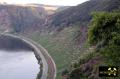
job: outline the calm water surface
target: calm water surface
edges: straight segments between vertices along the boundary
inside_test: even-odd
[[[36,77],[38,73],[40,70],[39,71],[39,66],[37,62],[37,59],[35,57],[33,52],[27,51],[12,52],[4,51],[0,51],[0,79],[36,79]]]

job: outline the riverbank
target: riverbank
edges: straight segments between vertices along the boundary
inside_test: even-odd
[[[47,50],[46,50],[41,46],[39,45],[38,47],[37,43],[36,43],[33,41],[29,39],[22,36],[18,36],[20,37],[13,35],[9,34],[5,34],[5,35],[20,39],[30,45],[33,49],[36,57],[39,63],[40,65],[41,63],[41,67],[39,68],[41,68],[41,72],[39,73],[43,73],[42,74],[40,79],[55,79],[56,77],[56,66],[53,60],[49,54],[48,54]]]

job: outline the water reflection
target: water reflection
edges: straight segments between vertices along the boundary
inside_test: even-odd
[[[12,52],[4,51],[0,51],[0,79],[36,79],[36,77],[39,71],[39,66],[33,52],[27,51]]]

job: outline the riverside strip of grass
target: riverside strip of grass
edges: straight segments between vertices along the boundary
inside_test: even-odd
[[[54,60],[57,66],[57,78],[55,79],[61,79],[61,72],[66,68],[70,67],[70,64],[74,61],[80,56],[80,52],[79,49],[76,48],[73,43],[73,38],[75,37],[75,33],[78,29],[77,28],[69,27],[70,28],[66,28],[58,34],[52,35],[41,35],[37,33],[32,34],[32,36],[30,36],[32,40],[33,40],[39,44],[41,44],[44,48],[48,49],[47,50],[50,54]]]

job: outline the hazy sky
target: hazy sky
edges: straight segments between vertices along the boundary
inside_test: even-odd
[[[76,5],[82,3],[86,1],[89,1],[87,0],[0,0],[0,2],[6,2],[12,4],[21,4],[34,3],[48,4],[53,5]]]

